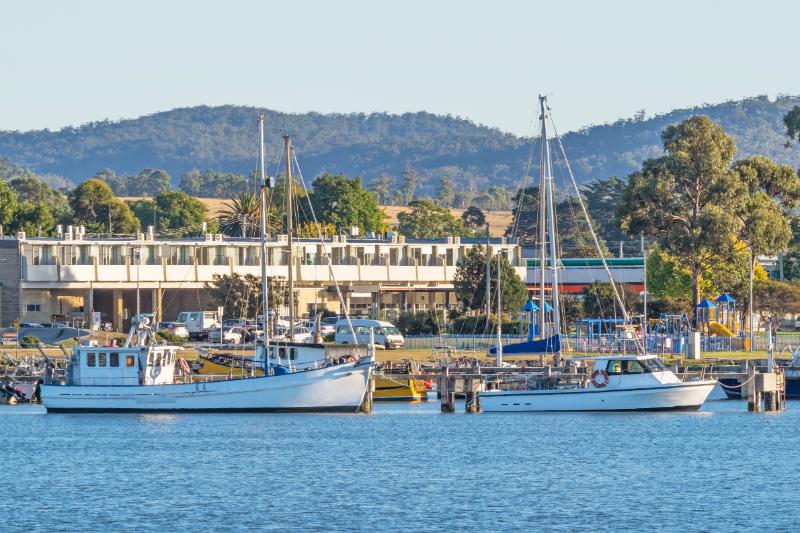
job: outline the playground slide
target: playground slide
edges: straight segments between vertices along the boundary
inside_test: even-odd
[[[735,337],[734,333],[726,326],[715,321],[710,321],[708,324],[708,329],[711,334],[715,334],[721,337]]]

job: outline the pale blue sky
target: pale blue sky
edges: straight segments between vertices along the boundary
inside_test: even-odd
[[[518,134],[530,133],[537,93],[548,93],[562,131],[630,116],[641,108],[652,114],[680,107],[764,94],[800,94],[797,28],[800,6],[797,2],[683,1],[558,2],[488,1],[327,1],[293,0],[282,2],[210,1],[18,1],[0,3],[0,130],[56,128],[107,118],[127,118],[183,106],[233,104],[263,106],[283,111],[358,112],[385,111],[396,113],[424,110],[440,114],[449,113]]]

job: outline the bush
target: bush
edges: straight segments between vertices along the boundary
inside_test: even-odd
[[[38,337],[31,335],[25,335],[21,340],[19,345],[23,348],[33,348],[37,347],[42,343]]]
[[[416,313],[408,312],[401,312],[398,317],[397,324],[398,329],[405,335],[433,335],[441,333],[444,320],[444,316],[442,311],[433,311],[429,310]]]
[[[492,334],[496,332],[497,324],[495,319],[491,317],[487,328],[485,315],[477,316],[465,316],[457,318],[451,321],[449,325],[449,332],[452,334],[469,335]],[[520,326],[519,322],[504,321],[502,325],[502,333],[507,334],[517,334],[520,330]]]
[[[187,341],[182,337],[178,336],[168,331],[164,330],[161,330],[156,333],[157,338],[165,341],[171,344],[183,344]]]

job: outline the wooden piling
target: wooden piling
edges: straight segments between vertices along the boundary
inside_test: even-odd
[[[450,367],[444,366],[440,378],[439,384],[441,403],[441,413],[455,413],[455,378],[450,377],[449,368]]]
[[[480,392],[481,387],[481,383],[480,379],[473,378],[465,379],[465,413],[476,413],[480,412],[480,405],[478,393]]]
[[[363,413],[371,413],[373,409],[373,396],[375,388],[375,379],[374,375],[370,375],[366,392],[364,398],[360,407],[359,411]]]

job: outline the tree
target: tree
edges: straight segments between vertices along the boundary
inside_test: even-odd
[[[474,233],[486,227],[486,219],[484,214],[477,206],[470,206],[461,214],[461,219],[465,226]]]
[[[783,121],[787,129],[786,134],[790,140],[796,140],[800,141],[800,106],[795,106],[784,116]],[[786,145],[789,145],[788,141]]]
[[[50,233],[56,225],[56,221],[50,209],[46,204],[29,201],[25,201],[19,205],[19,208],[15,218],[14,225],[17,231],[24,231],[29,235],[34,235],[41,236]]]
[[[96,179],[106,182],[116,195],[124,196],[127,195],[127,191],[128,177],[118,176],[115,171],[109,168],[104,168],[95,174],[92,179]]]
[[[426,199],[412,201],[409,205],[411,211],[398,213],[398,231],[403,235],[410,238],[439,238],[449,236],[465,236],[469,234],[462,221],[452,215],[449,210],[436,204],[433,200]]]
[[[231,317],[254,317],[261,311],[261,279],[251,274],[241,275],[235,273],[231,275],[224,275],[214,274],[212,282],[206,284],[210,299],[215,305],[224,307],[224,315]]]
[[[455,198],[455,193],[452,179],[445,176],[439,177],[439,190],[436,197],[437,201],[441,206],[449,208],[453,206]]]
[[[103,181],[96,179],[91,179],[82,183],[69,194],[69,204],[72,209],[75,223],[86,226],[89,233],[120,233],[129,234],[138,231],[140,227],[138,220],[125,202],[115,198],[111,188]]]
[[[754,283],[753,302],[753,307],[761,316],[763,321],[771,320],[776,328],[785,315],[800,313],[800,288],[796,284],[769,279],[759,280]]]
[[[613,317],[622,318],[623,314],[619,308],[613,289],[610,283],[594,281],[582,290],[583,302],[583,311],[585,316],[590,317],[611,318]],[[641,310],[639,293],[628,284],[617,284],[617,288],[627,312],[640,312]]]
[[[384,214],[373,195],[363,187],[360,177],[349,179],[342,175],[333,176],[327,173],[314,180],[310,199],[319,223],[324,224],[330,224],[341,230],[356,226],[364,233],[382,231],[384,224]],[[310,214],[306,214],[306,220],[310,221]]]
[[[169,175],[166,171],[158,169],[146,168],[141,171],[136,177],[131,178],[127,178],[126,191],[126,195],[137,196],[155,196],[163,192],[168,192],[171,188],[171,179]]]
[[[223,233],[230,236],[252,237],[260,235],[260,204],[259,199],[254,193],[242,193],[232,198],[224,205],[224,209],[220,214],[218,219],[220,228]],[[273,225],[273,232],[275,228]]]
[[[401,312],[398,317],[397,324],[398,329],[405,335],[435,335],[441,333],[444,320],[444,315],[442,310],[426,310],[426,311],[414,313],[410,312]]]
[[[207,208],[203,203],[181,191],[177,192],[163,192],[159,194],[152,200],[137,200],[129,203],[132,210],[142,226],[155,225],[155,229],[160,232],[177,236],[184,236],[199,232],[203,223],[208,221],[206,216]]]
[[[10,186],[4,182],[0,180],[0,223],[5,227],[12,223],[17,212],[18,206],[18,199],[16,194]]]
[[[40,179],[39,177],[33,174],[28,174],[13,179],[8,183],[16,193],[20,203],[28,202],[38,205],[47,210],[55,221],[67,222],[71,217],[70,208],[65,195]],[[42,209],[37,208],[38,212],[43,213]]]
[[[403,185],[399,192],[399,205],[409,205],[414,200],[418,181],[420,177],[418,172],[412,166],[408,166],[402,171],[403,181]]]
[[[179,180],[178,189],[192,196],[201,197],[224,198],[231,197],[248,192],[252,192],[252,181],[248,180],[245,176],[233,173],[220,173],[208,168],[202,175],[196,168],[183,174]]]
[[[380,175],[371,182],[370,187],[378,203],[384,205],[389,203],[390,199],[390,194],[391,178],[385,175]]]
[[[486,262],[485,249],[481,246],[476,246],[471,248],[459,262],[454,277],[454,286],[457,297],[461,306],[466,309],[477,310],[483,310],[486,306],[485,290],[486,284]],[[501,291],[501,304],[503,312],[514,315],[518,312],[528,297],[528,290],[504,254],[497,254],[490,260],[490,278],[493,289],[490,296],[496,305],[497,275],[499,268]]]
[[[692,279],[692,301],[696,306],[700,299],[700,279],[713,265],[730,255],[735,238],[741,229],[741,223],[734,213],[746,194],[740,181],[730,167],[735,151],[734,140],[706,116],[693,116],[676,126],[669,126],[662,135],[666,156],[645,161],[641,170],[629,176],[627,186],[617,210],[617,217],[624,232],[633,235],[645,234],[656,238],[663,249],[689,267]]]
[[[625,191],[626,181],[615,176],[602,180],[597,180],[589,183],[582,188],[582,196],[597,234],[602,240],[608,243],[624,240],[626,236],[620,228],[615,216],[615,211]]]
[[[462,257],[457,266],[453,282],[457,300],[463,308],[476,310],[485,308],[485,285],[486,255],[484,246],[473,246],[467,250],[466,254]]]

